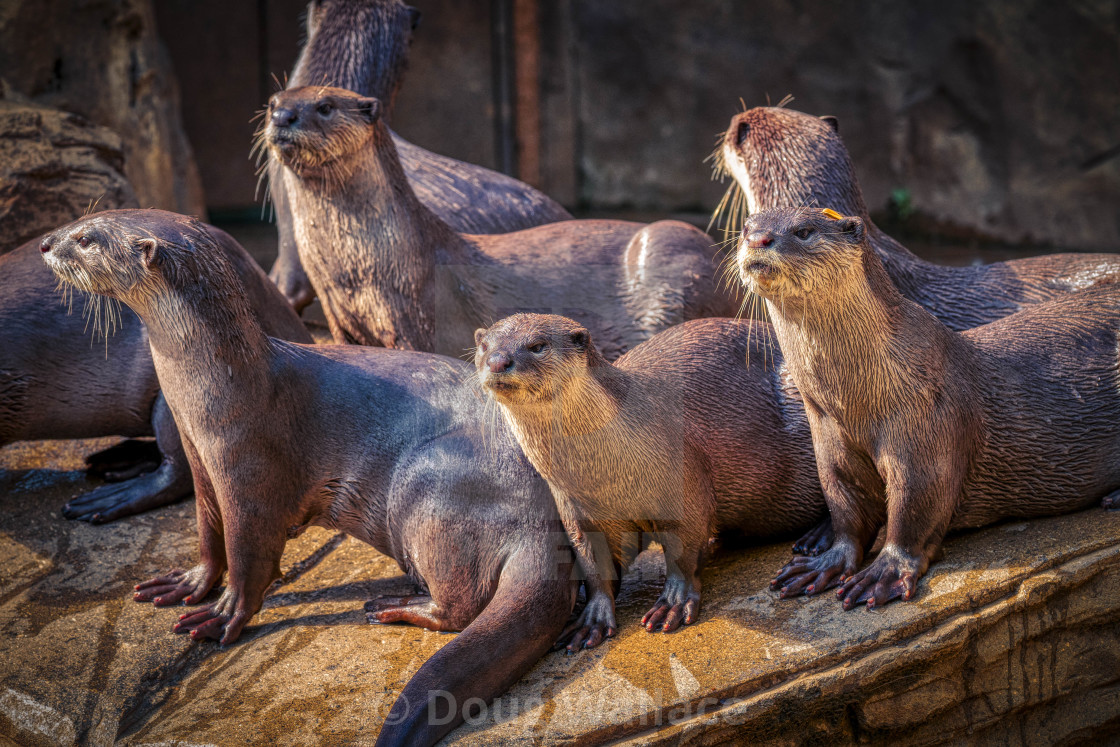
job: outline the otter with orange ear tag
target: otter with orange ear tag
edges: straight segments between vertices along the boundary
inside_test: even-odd
[[[775,577],[774,586],[789,596],[836,586],[845,609],[865,603],[870,607],[913,597],[947,530],[981,526],[1006,518],[1060,514],[1096,505],[1115,506],[1120,480],[1120,284],[1106,283],[1032,306],[1003,319],[965,332],[954,332],[897,290],[872,245],[864,219],[830,210],[786,208],[751,215],[738,250],[739,275],[747,289],[764,297],[784,357],[803,399],[835,537],[831,547],[817,557],[796,557]],[[886,525],[885,545],[868,567],[860,567],[880,528]]]

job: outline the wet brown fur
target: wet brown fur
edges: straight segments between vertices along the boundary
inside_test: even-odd
[[[832,548],[817,558],[797,558],[777,577],[788,593],[821,589],[846,579],[840,592],[846,608],[865,601],[872,607],[898,597],[910,598],[948,529],[981,526],[1001,519],[1065,513],[1097,504],[1114,505],[1120,482],[1120,285],[1108,282],[1043,303],[965,333],[954,332],[895,289],[858,216],[836,220],[816,209],[767,210],[748,219],[738,258],[742,280],[749,289],[765,297],[777,339],[806,405],[821,480],[836,534]],[[869,567],[857,573],[862,557],[885,522],[887,544]]]
[[[755,539],[791,533],[821,518],[824,508],[803,409],[780,360],[776,362],[761,322],[705,319],[674,326],[634,348],[611,366],[598,351],[586,329],[573,320],[557,316],[518,313],[476,333],[475,365],[481,384],[498,403],[530,461],[548,481],[594,594],[578,623],[572,627],[569,648],[594,645],[615,628],[611,585],[651,538],[665,547],[668,575],[664,593],[643,621],[649,629],[672,629],[695,618],[699,601],[701,570],[711,536],[728,533]]]
[[[301,258],[320,296],[335,341],[462,354],[474,328],[516,310],[558,311],[578,319],[592,330],[604,355],[612,358],[660,330],[690,318],[734,315],[738,305],[716,285],[711,240],[699,230],[680,222],[664,221],[648,225],[617,221],[567,221],[509,234],[478,236],[457,234],[419,201],[406,180],[376,100],[333,88],[310,87],[281,91],[270,100],[269,121],[261,136],[294,177],[286,183],[296,219],[295,234]]]
[[[268,337],[254,319],[237,273],[215,244],[197,236],[187,244],[161,235],[125,238],[109,230],[85,231],[90,245],[81,247],[73,234],[60,235],[44,257],[60,278],[84,290],[101,293],[127,304],[145,321],[156,371],[178,425],[194,476],[200,551],[200,564],[189,570],[176,569],[137,586],[136,600],[160,605],[201,603],[225,572],[228,581],[218,599],[183,614],[175,630],[231,644],[258,610],[271,583],[278,578],[282,550],[292,531],[313,524],[346,532],[394,558],[419,588],[415,597],[375,599],[367,605],[372,622],[410,622],[430,629],[465,631],[431,658],[408,684],[379,735],[378,744],[432,744],[463,719],[460,709],[452,719],[428,719],[428,691],[448,690],[460,705],[500,694],[549,649],[570,614],[575,596],[566,538],[546,486],[525,459],[507,428],[485,432],[476,414],[478,398],[468,364],[441,356],[345,346],[296,345]]]
[[[330,85],[382,100],[388,118],[407,67],[410,39],[419,21],[419,12],[399,0],[313,0],[307,10],[307,37],[287,86]],[[456,230],[480,234],[509,232],[572,218],[563,207],[536,189],[507,175],[427,151],[390,132],[408,181],[422,203]],[[278,256],[270,276],[299,311],[314,299],[314,291],[301,265],[292,231],[292,216],[283,185],[284,171],[271,158],[268,167],[270,190],[274,201],[279,239]]]
[[[782,107],[757,107],[734,116],[714,155],[717,173],[733,175],[736,183],[722,207],[732,210],[726,222],[731,233],[751,213],[778,208],[797,207],[827,208],[863,219],[869,241],[897,289],[905,297],[922,305],[950,329],[964,330],[999,319],[1033,304],[1085,288],[1099,281],[1120,275],[1120,255],[1079,253],[1053,254],[969,267],[942,266],[922,260],[878,228],[870,219],[850,158],[832,117],[820,118]]]
[[[57,279],[43,263],[40,247],[89,233],[111,236],[129,246],[153,238],[182,244],[206,240],[222,252],[248,292],[253,313],[270,333],[289,340],[308,342],[312,339],[287,302],[239,244],[226,233],[189,218],[160,210],[116,210],[90,214],[0,258],[0,446],[19,440],[102,437],[115,435],[133,437],[156,436],[158,448],[148,474],[135,476],[138,466],[130,463],[118,480],[73,499],[64,510],[64,516],[100,522],[109,521],[182,499],[191,492],[191,477],[175,424],[160,390],[145,328],[133,312],[102,296],[76,296],[71,288],[60,294]],[[97,469],[104,452],[89,458]]]

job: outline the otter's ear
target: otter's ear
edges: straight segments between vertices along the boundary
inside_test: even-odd
[[[381,117],[382,111],[382,107],[381,103],[377,98],[369,97],[363,97],[356,100],[356,105],[357,111],[371,123],[375,122]]]
[[[422,14],[420,10],[412,6],[408,6],[408,10],[410,18],[410,22],[411,30],[415,31],[419,26],[422,18]]]
[[[474,339],[476,346],[481,346],[484,337],[487,331],[487,328],[477,328],[474,333]]]
[[[146,267],[159,266],[162,261],[162,253],[159,251],[158,242],[153,238],[140,239],[136,244],[136,247],[140,252],[142,260]]]
[[[852,239],[853,243],[858,243],[862,241],[864,236],[864,225],[862,219],[858,217],[847,217],[839,221],[839,231]]]
[[[579,328],[570,333],[570,339],[575,348],[582,351],[587,350],[590,344],[590,335],[587,329]]]
[[[826,123],[831,127],[833,131],[839,133],[839,123],[838,118],[832,115],[824,115],[819,118]]]

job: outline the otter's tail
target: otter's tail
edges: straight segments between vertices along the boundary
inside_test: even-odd
[[[570,568],[551,559],[544,564],[524,550],[513,555],[503,568],[496,592],[481,614],[454,639],[426,661],[408,683],[392,707],[376,742],[377,747],[401,745],[432,745],[464,720],[464,708],[474,703],[467,716],[477,712],[478,699],[487,704],[503,693],[549,651],[564,628],[574,603],[575,586],[570,580]]]

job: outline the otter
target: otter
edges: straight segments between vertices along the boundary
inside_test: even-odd
[[[951,330],[963,331],[1002,318],[1034,303],[1045,301],[1120,275],[1120,255],[1080,253],[1054,254],[969,267],[941,266],[918,258],[872,223],[835,117],[821,118],[781,107],[757,107],[734,116],[716,154],[716,172],[731,173],[742,196],[725,200],[735,214],[741,208],[750,213],[794,206],[829,208],[842,214],[861,217],[869,242],[898,291],[905,297],[922,305]],[[731,215],[731,226],[741,222],[742,215]]]
[[[420,12],[399,0],[313,0],[307,8],[307,38],[287,87],[323,84],[349,89],[382,100],[387,121],[405,72],[411,36],[420,21]],[[543,224],[566,220],[572,217],[562,206],[531,186],[498,172],[433,153],[411,143],[390,131],[409,184],[423,203],[449,225],[460,231],[478,234],[510,232]],[[269,157],[268,174],[279,236],[278,257],[269,275],[297,310],[301,310],[314,299],[315,292],[301,264],[292,230],[293,218],[283,183],[286,174],[274,158]]]
[[[260,135],[291,178],[286,180],[300,256],[317,290],[335,341],[460,355],[475,328],[515,310],[561,311],[580,320],[596,334],[602,353],[612,358],[664,328],[693,317],[734,315],[738,304],[716,284],[713,260],[715,249],[708,235],[684,223],[669,220],[647,225],[621,221],[566,221],[507,234],[469,235],[458,234],[419,201],[404,176],[378,100],[339,89],[315,86],[285,90],[271,97],[267,122]]]
[[[819,556],[794,558],[774,579],[786,594],[811,593],[838,584],[845,610],[865,602],[872,608],[897,598],[910,599],[948,530],[981,526],[1006,518],[1068,513],[1098,503],[1111,508],[1120,494],[1120,284],[1105,283],[1025,308],[1020,312],[965,332],[954,332],[922,306],[904,297],[891,281],[861,216],[843,216],[830,209],[786,209],[759,212],[748,219],[737,255],[743,285],[764,298],[783,355],[803,399],[835,536],[831,548]],[[882,524],[886,525],[885,545],[868,568],[856,571]]]
[[[725,232],[734,233],[748,214],[764,210],[796,206],[825,207],[862,218],[869,241],[898,290],[907,298],[922,305],[950,329],[961,331],[994,321],[1032,304],[1082,289],[1097,282],[1120,275],[1120,254],[1055,254],[967,267],[942,266],[920,259],[872,223],[849,155],[840,135],[837,117],[817,117],[780,106],[751,108],[733,117],[714,155],[716,175],[731,175],[734,181],[716,214],[729,210]],[[827,521],[794,544],[795,553],[817,554],[831,546],[832,533]]]
[[[270,334],[302,343],[312,340],[292,308],[235,239],[217,228],[162,210],[123,210],[103,211],[82,218],[0,257],[0,446],[20,440],[89,438],[105,436],[156,437],[156,444],[131,440],[87,458],[90,474],[113,481],[73,499],[62,509],[65,517],[101,524],[177,501],[191,494],[191,475],[174,420],[159,387],[144,327],[134,313],[92,297],[89,320],[73,307],[75,298],[64,304],[56,291],[58,282],[40,257],[59,237],[80,235],[92,223],[109,228],[127,245],[155,236],[170,243],[188,244],[205,238],[223,253],[248,291],[254,315]],[[106,340],[97,339],[92,327],[100,324]]]
[[[697,619],[700,597],[700,575],[712,536],[729,533],[752,540],[791,533],[818,522],[826,510],[815,468],[808,425],[799,398],[780,362],[774,360],[765,323],[724,319],[695,320],[670,328],[632,349],[611,366],[598,351],[587,329],[569,318],[519,313],[477,332],[475,361],[480,383],[496,401],[530,461],[549,483],[588,585],[588,602],[579,618],[561,635],[570,650],[594,646],[615,632],[613,585],[650,538],[664,547],[667,576],[663,593],[641,622],[649,630],[670,631]]]
[[[427,717],[428,690],[447,690],[462,704],[476,697],[488,700],[503,691],[548,650],[568,619],[576,596],[566,538],[545,482],[533,471],[508,430],[484,428],[476,414],[478,397],[468,364],[441,356],[345,346],[300,345],[269,337],[254,316],[238,273],[216,242],[202,235],[180,244],[159,235],[136,237],[93,215],[73,231],[56,233],[44,247],[43,259],[63,282],[125,303],[144,321],[159,382],[179,428],[194,478],[201,561],[189,570],[175,569],[136,586],[135,600],[162,605],[201,602],[225,571],[228,581],[219,598],[181,616],[174,629],[227,644],[236,641],[278,574],[285,539],[311,523],[348,533],[394,558],[421,591],[414,597],[374,599],[366,606],[374,622],[405,622],[436,630],[464,632],[422,666],[393,707],[378,744],[431,744],[463,719],[432,725]]]

